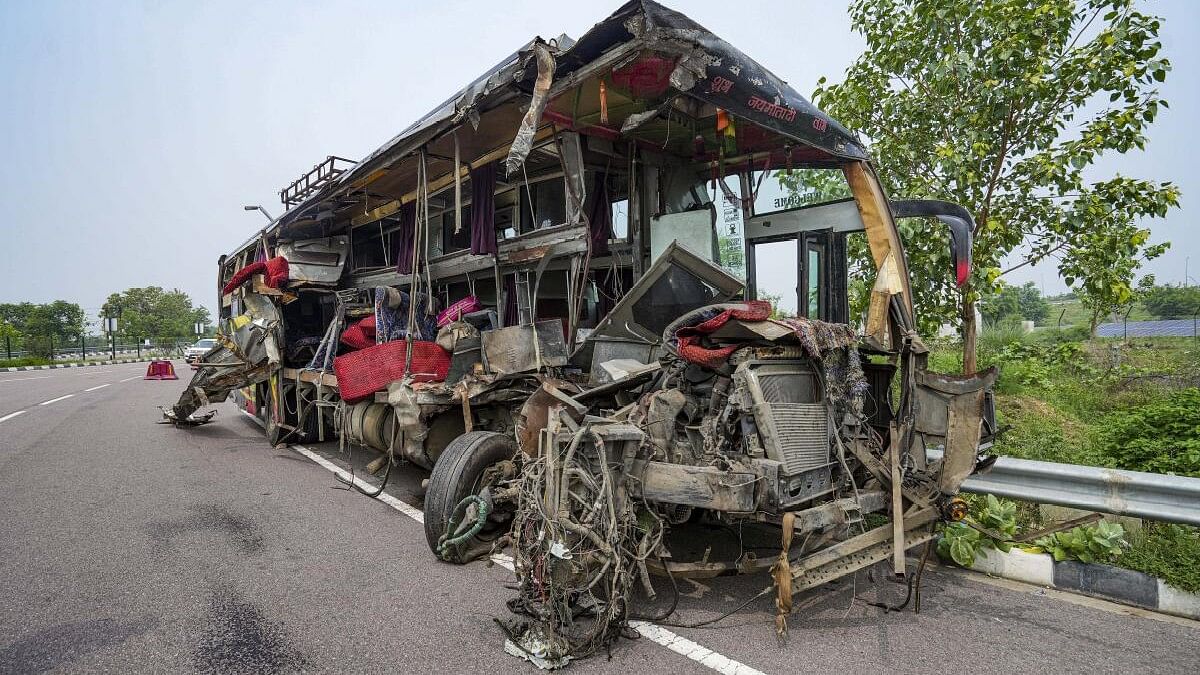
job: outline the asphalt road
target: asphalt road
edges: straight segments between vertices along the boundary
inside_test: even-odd
[[[191,372],[178,361],[179,381],[142,381],[145,364],[0,374],[0,672],[154,671],[535,672],[531,666],[502,652],[503,639],[492,619],[507,617],[509,571],[480,563],[459,567],[437,562],[426,547],[421,523],[389,505],[341,488],[328,469],[293,449],[271,449],[255,424],[227,403],[211,425],[187,431],[159,424],[157,405],[173,402]],[[646,629],[641,640],[621,640],[611,652],[569,666],[573,672],[698,672],[790,672],[925,672],[955,670],[978,672],[1196,672],[1200,625],[1005,581],[1001,583],[935,566],[925,573],[921,612],[884,612],[864,602],[880,597],[899,600],[904,588],[863,574],[798,597],[787,643],[774,638],[772,599],[766,598],[710,629]],[[683,582],[676,622],[690,623],[717,616],[770,583],[764,576]],[[419,509],[421,471],[409,468],[394,472],[388,494]],[[310,448],[314,455],[344,467],[347,458],[328,445]],[[355,466],[372,458],[359,451]]]

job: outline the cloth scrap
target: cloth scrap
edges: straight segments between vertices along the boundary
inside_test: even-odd
[[[266,261],[260,261],[254,262],[238,270],[231,279],[222,289],[222,296],[231,293],[249,280],[256,274],[264,274],[266,284],[272,288],[277,288],[289,279],[289,268],[287,259],[281,256],[277,256]]]

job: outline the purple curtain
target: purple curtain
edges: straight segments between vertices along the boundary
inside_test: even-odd
[[[588,196],[589,203],[587,213],[592,255],[603,255],[609,252],[609,239],[613,236],[611,204],[607,187],[607,174],[596,172],[593,187]]]
[[[495,254],[498,250],[496,233],[494,223],[494,196],[497,174],[496,162],[490,162],[471,171],[469,176],[471,185],[471,252],[476,255],[485,254]]]
[[[517,301],[517,289],[514,275],[505,275],[504,281],[505,304],[502,315],[504,327],[519,325],[519,315]]]
[[[398,228],[394,235],[395,244],[393,249],[397,263],[396,271],[401,274],[408,274],[412,272],[412,261],[414,250],[415,220],[416,201],[402,205],[398,213],[399,221]]]

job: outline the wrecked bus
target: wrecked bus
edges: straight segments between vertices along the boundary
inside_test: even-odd
[[[957,204],[887,198],[861,141],[769,71],[686,16],[648,0],[629,2],[577,40],[535,38],[358,163],[330,157],[279,193],[287,212],[218,262],[220,336],[166,420],[185,427],[212,419],[202,408],[229,398],[263,422],[271,444],[333,440],[379,453],[371,468],[386,477],[402,461],[431,472],[424,504],[428,545],[440,558],[460,563],[509,547],[521,585],[508,642],[517,653],[555,664],[605,646],[630,617],[635,585],[654,595],[647,574],[708,576],[771,569],[782,632],[793,594],[884,560],[904,576],[907,550],[932,540],[936,523],[964,516],[958,485],[979,466],[993,433],[992,371],[959,377],[928,371],[897,219],[913,217],[947,230],[954,275],[961,285],[970,273],[971,216]],[[672,554],[670,531],[698,519],[775,528],[780,554],[771,560],[740,550],[725,559]],[[867,528],[868,513],[886,515],[888,526]]]

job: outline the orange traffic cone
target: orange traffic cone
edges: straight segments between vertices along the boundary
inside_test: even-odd
[[[168,360],[152,360],[149,364],[144,380],[176,380],[178,378],[174,371],[172,362]]]

